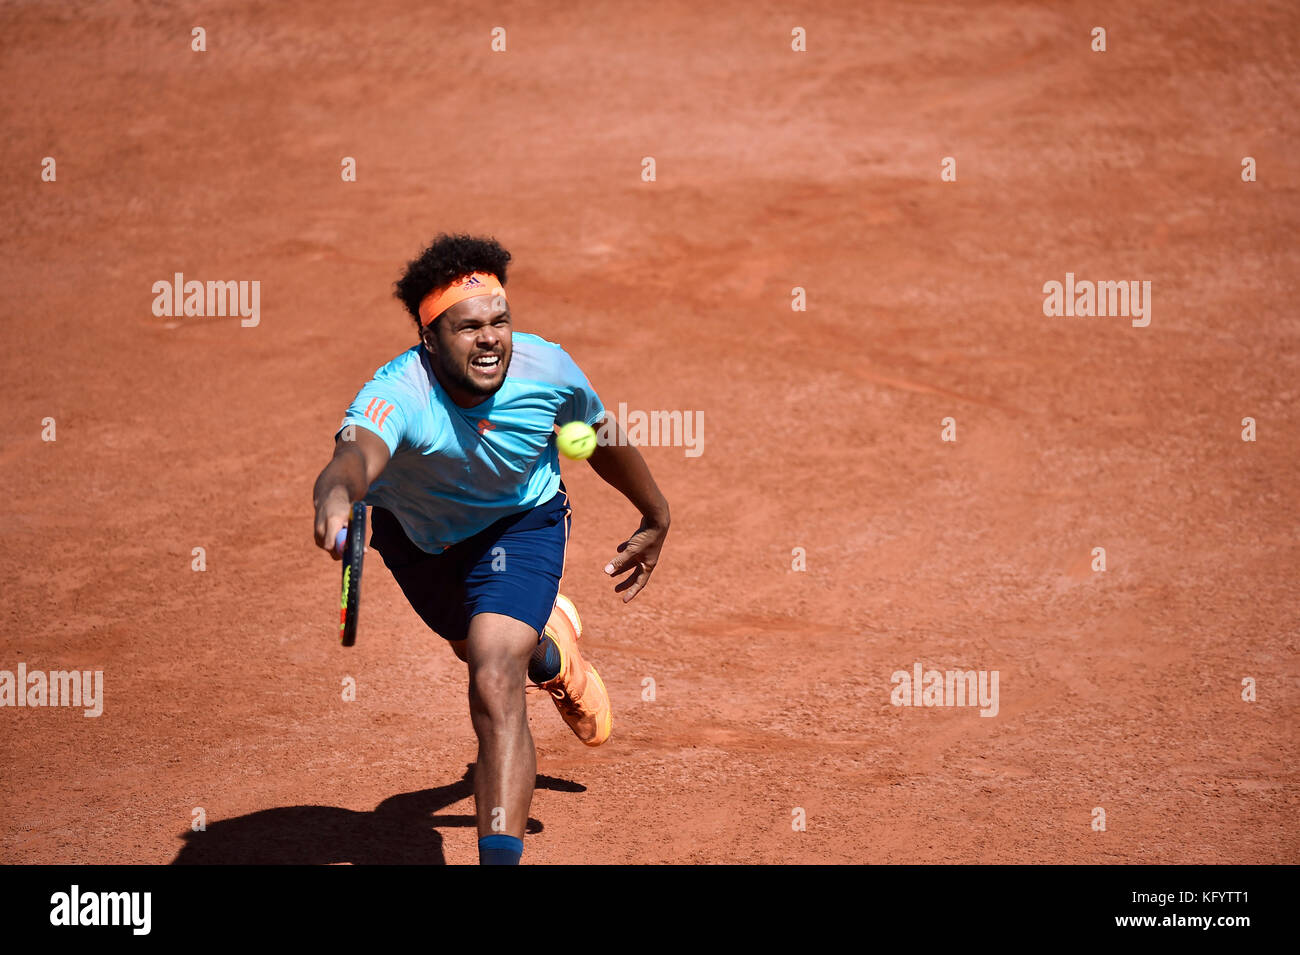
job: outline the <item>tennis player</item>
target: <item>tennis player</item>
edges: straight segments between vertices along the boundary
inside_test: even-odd
[[[420,342],[379,369],[355,397],[336,435],[333,455],[314,487],[316,544],[338,559],[331,546],[356,500],[372,506],[371,541],[416,613],[468,666],[470,715],[479,744],[474,779],[481,864],[518,864],[536,776],[536,754],[526,715],[526,679],[546,690],[575,736],[590,746],[601,745],[612,733],[611,706],[604,682],[577,648],[582,625],[575,606],[559,592],[571,519],[571,505],[561,479],[554,431],[560,425],[579,420],[594,426],[600,439],[588,462],[601,478],[625,496],[642,516],[639,526],[604,568],[627,603],[647,586],[669,527],[669,507],[638,450],[629,444],[579,367],[558,344],[515,330],[505,288],[510,254],[492,238],[442,234],[408,266],[394,290],[417,324]]]

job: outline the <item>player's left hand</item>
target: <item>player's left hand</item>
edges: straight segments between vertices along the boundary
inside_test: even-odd
[[[629,539],[618,546],[618,555],[603,568],[606,574],[614,578],[628,570],[634,571],[614,586],[615,593],[624,593],[623,602],[628,603],[645,587],[657,563],[662,546],[668,530],[668,525],[643,517],[639,528]]]

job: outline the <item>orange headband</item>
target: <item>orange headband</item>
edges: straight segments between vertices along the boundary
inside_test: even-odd
[[[421,302],[418,309],[421,326],[427,326],[443,312],[452,306],[464,300],[481,295],[499,295],[504,298],[505,293],[498,278],[493,274],[485,272],[474,272],[456,279],[447,285],[433,290]]]

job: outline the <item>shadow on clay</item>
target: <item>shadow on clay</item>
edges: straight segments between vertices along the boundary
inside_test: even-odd
[[[460,780],[440,787],[391,796],[368,813],[327,806],[298,806],[274,808],[208,824],[205,832],[185,832],[182,837],[185,843],[171,864],[176,865],[305,865],[347,863],[362,865],[445,865],[441,827],[475,827],[477,818],[473,814],[437,815],[438,811],[473,795],[474,764],[470,762]],[[571,781],[538,774],[535,788],[566,792],[585,792],[587,787]],[[525,831],[532,835],[543,831],[543,824],[530,816]]]

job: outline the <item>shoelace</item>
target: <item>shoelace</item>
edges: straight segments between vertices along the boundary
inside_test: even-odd
[[[568,711],[573,711],[577,706],[576,701],[572,700],[559,686],[553,688],[549,690],[542,686],[529,680],[526,684],[526,692],[542,692],[549,695],[559,703]]]

